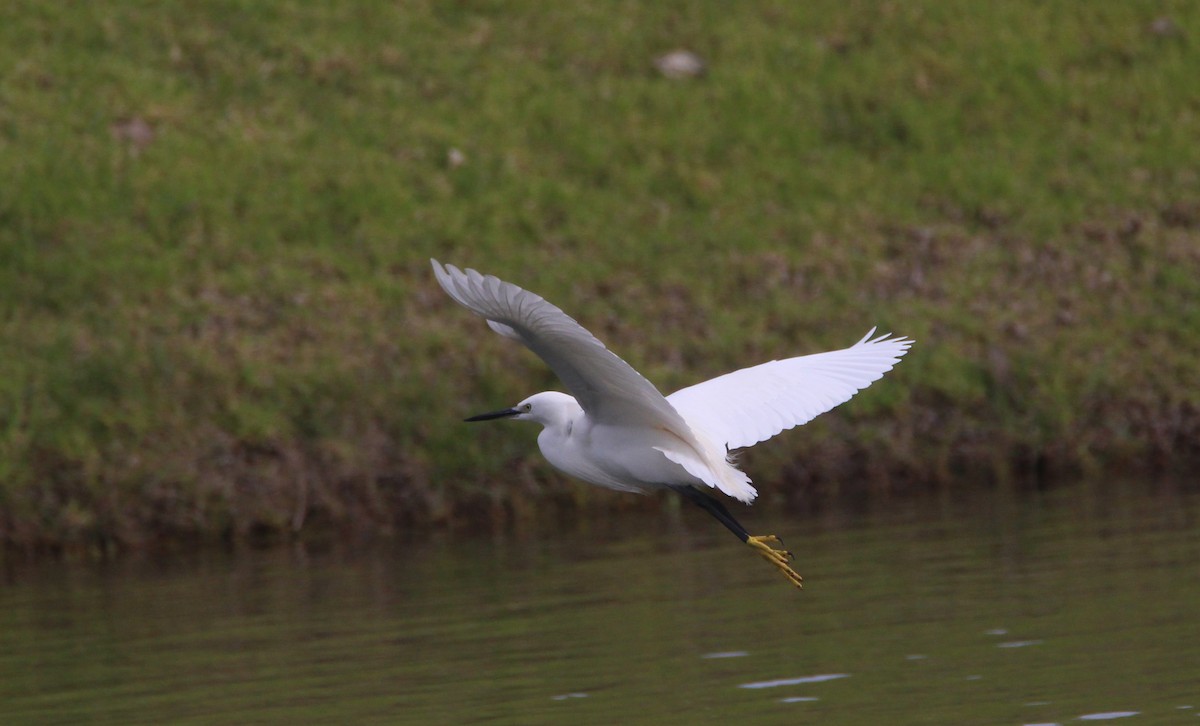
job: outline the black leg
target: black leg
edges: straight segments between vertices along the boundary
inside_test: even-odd
[[[765,559],[780,570],[785,577],[797,588],[803,588],[803,579],[788,563],[792,558],[791,553],[785,550],[772,548],[771,543],[783,545],[775,535],[751,536],[745,528],[737,522],[721,501],[692,486],[679,486],[671,485],[670,488],[708,512],[732,532],[743,542],[751,546]]]
[[[750,537],[748,532],[729,512],[722,502],[690,486],[673,486],[672,488],[682,496],[691,501],[712,515],[739,538],[744,543],[748,541]]]

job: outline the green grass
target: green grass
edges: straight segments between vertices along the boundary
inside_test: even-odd
[[[975,474],[1194,463],[1200,423],[1200,80],[1200,8],[1191,3],[576,3],[264,3],[229,1],[198,4],[7,2],[0,14],[0,368],[0,540],[27,545],[132,543],[154,537],[247,535],[325,524],[374,530],[544,505],[609,506],[618,499],[560,484],[533,455],[532,430],[461,428],[461,415],[506,404],[557,382],[531,354],[497,338],[435,288],[427,258],[480,267],[557,301],[666,391],[743,364],[850,344],[873,323],[919,340],[898,371],[844,409],[747,457],[764,490],[789,500],[871,484],[977,486]],[[683,46],[709,61],[704,77],[674,82],[656,74],[652,58]]]

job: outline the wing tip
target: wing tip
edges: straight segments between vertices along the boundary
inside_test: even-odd
[[[460,268],[452,264],[444,264],[433,258],[429,258],[437,280],[445,292],[455,301],[485,317],[490,317],[487,311],[480,309],[478,304],[473,304],[481,291],[497,299],[501,290],[510,284],[490,275],[485,275],[472,268]]]
[[[855,345],[862,345],[866,343],[875,333],[877,329],[877,326],[873,326]]]
[[[449,264],[444,265],[434,258],[429,258],[436,280],[445,292],[454,300],[460,304],[469,307],[463,297],[461,285],[465,276],[461,270],[453,265]]]
[[[876,336],[877,326],[873,326],[853,347],[868,345],[877,345],[884,344],[895,346],[898,351],[898,355],[902,355],[907,352],[916,341],[906,336],[893,337],[893,333],[889,332]]]

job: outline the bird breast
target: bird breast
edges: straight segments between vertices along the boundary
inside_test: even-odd
[[[556,468],[569,475],[599,486],[625,491],[644,492],[660,488],[668,484],[695,483],[695,479],[680,466],[670,461],[654,447],[677,448],[680,443],[665,433],[654,429],[632,429],[598,425],[589,426],[577,421],[568,434],[567,428],[545,428],[538,438],[539,447],[547,460]]]

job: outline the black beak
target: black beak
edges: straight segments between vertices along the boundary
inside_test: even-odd
[[[512,416],[521,413],[517,408],[509,408],[477,415],[464,419],[465,422],[474,422],[490,420]]]

